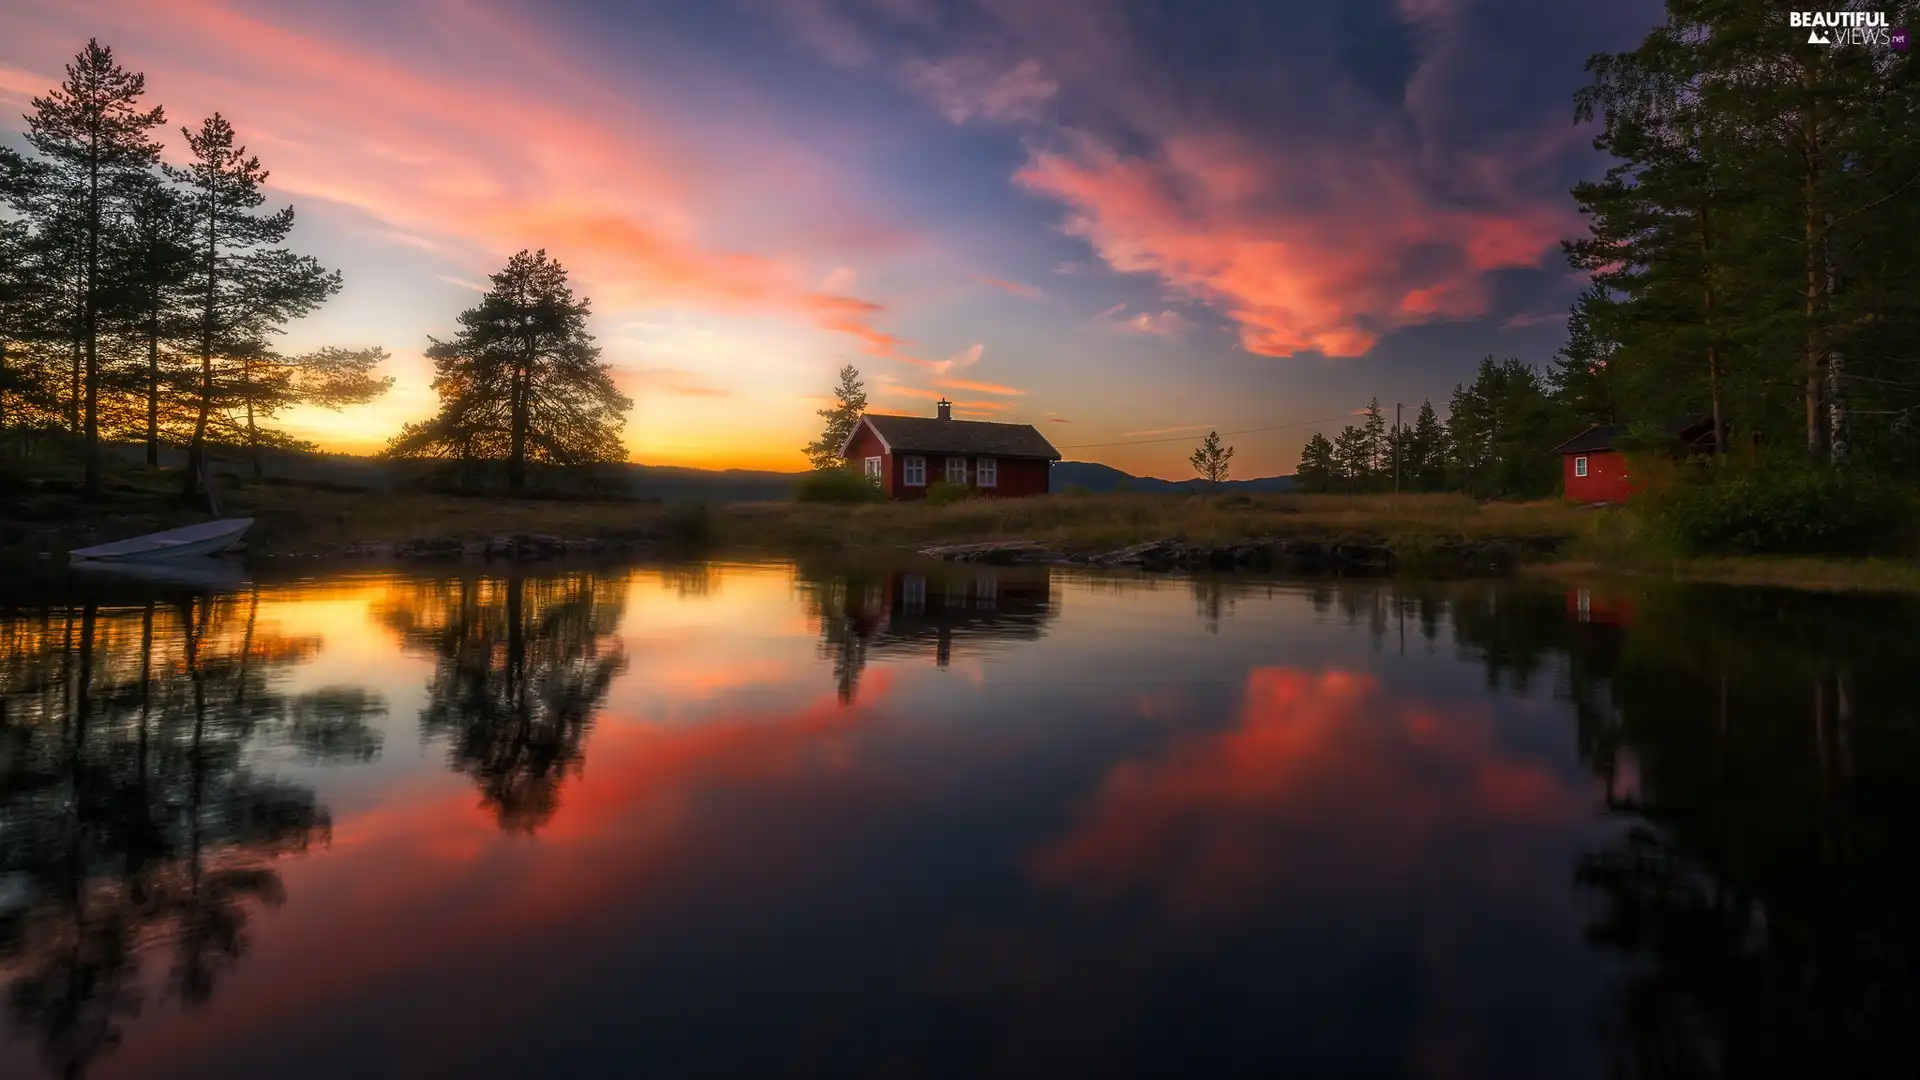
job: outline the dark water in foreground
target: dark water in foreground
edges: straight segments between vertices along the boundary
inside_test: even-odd
[[[780,564],[503,577],[401,574],[199,590],[91,582],[0,612],[0,1077],[237,1077],[1218,1075],[1524,1077],[1910,1074],[1920,978],[1920,606],[1909,600],[1727,590],[1141,580],[1019,570],[849,574]]]

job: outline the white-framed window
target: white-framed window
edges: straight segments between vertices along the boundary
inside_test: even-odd
[[[903,607],[906,612],[916,614],[924,611],[926,600],[926,579],[918,575],[910,574],[904,576],[902,582],[902,595]]]
[[[864,458],[864,475],[868,478],[878,481],[882,478],[882,457],[875,456]]]
[[[901,458],[902,482],[907,487],[926,486],[927,482],[926,471],[926,460],[923,456],[912,455]]]
[[[984,488],[997,487],[997,460],[990,458],[981,458],[977,460],[975,469],[977,486]]]
[[[945,466],[947,483],[964,487],[967,483],[967,463],[965,457],[947,457]]]
[[[1588,476],[1588,458],[1585,456],[1577,456],[1574,460],[1574,476],[1583,478]]]

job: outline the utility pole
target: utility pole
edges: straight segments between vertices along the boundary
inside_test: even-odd
[[[1396,418],[1393,441],[1393,458],[1394,492],[1397,496],[1400,492],[1400,463],[1401,445],[1403,441],[1402,413],[1403,403],[1396,402]]]

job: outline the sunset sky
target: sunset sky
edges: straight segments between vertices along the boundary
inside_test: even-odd
[[[286,347],[383,345],[393,353],[394,392],[369,407],[291,416],[289,428],[329,449],[366,452],[434,407],[423,350],[515,249],[547,247],[595,304],[595,333],[635,405],[626,434],[634,460],[651,464],[797,469],[838,366],[859,365],[877,411],[927,413],[943,393],[965,417],[1033,422],[1071,458],[1178,478],[1195,432],[1270,427],[1445,394],[1488,352],[1544,364],[1563,339],[1566,307],[1580,287],[1557,248],[1582,228],[1565,189],[1601,167],[1569,101],[1589,53],[1631,46],[1660,16],[1656,0],[1327,0],[1319,3],[1080,0],[547,0],[8,0],[0,6],[0,138],[19,146],[20,114],[89,35],[111,45],[169,113],[169,157],[180,155],[179,125],[221,110],[272,173],[273,197],[300,214],[291,245],[344,272],[346,288],[318,314],[290,328]],[[1291,472],[1312,425],[1236,437],[1235,476]]]

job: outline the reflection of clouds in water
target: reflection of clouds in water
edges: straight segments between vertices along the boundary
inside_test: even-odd
[[[1111,898],[1134,891],[1150,894],[1174,917],[1210,917],[1246,912],[1280,892],[1318,895],[1362,892],[1414,882],[1437,867],[1447,835],[1472,830],[1561,825],[1585,813],[1588,793],[1571,787],[1542,763],[1515,757],[1497,745],[1490,715],[1465,712],[1435,714],[1414,701],[1394,699],[1371,675],[1258,667],[1247,674],[1237,722],[1227,731],[1178,735],[1159,757],[1112,766],[1070,832],[1038,849],[1031,862],[1039,881],[1087,896]],[[1513,872],[1500,853],[1476,848],[1448,872],[1476,874],[1490,887]]]

